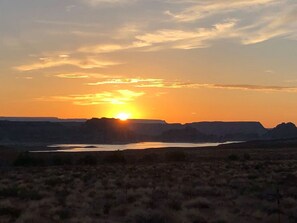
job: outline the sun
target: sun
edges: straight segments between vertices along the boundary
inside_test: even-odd
[[[125,121],[129,119],[130,115],[130,114],[122,112],[120,113],[116,116],[116,118],[122,120],[120,121]]]

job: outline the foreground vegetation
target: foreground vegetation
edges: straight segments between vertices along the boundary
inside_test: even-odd
[[[103,153],[57,154],[39,154],[19,153],[8,156],[12,160],[2,163],[0,183],[0,222],[98,222],[115,223],[119,222],[136,223],[185,223],[270,222],[297,222],[297,158],[295,149],[246,149],[218,150],[214,149],[188,150],[182,150],[157,150]]]

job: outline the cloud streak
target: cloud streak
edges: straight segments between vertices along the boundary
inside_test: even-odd
[[[77,73],[63,73],[51,75],[47,75],[65,79],[87,79],[94,78],[96,79],[101,78],[99,79],[106,78],[110,78],[110,75],[95,73],[86,73],[81,72]],[[115,77],[115,78],[120,76],[112,76]]]
[[[214,25],[210,28],[199,28],[192,31],[177,30],[171,29],[173,30],[160,30],[156,32],[136,36],[137,40],[144,45],[148,46],[152,46],[155,44],[168,44],[167,47],[179,49],[186,49],[201,48],[209,46],[209,43],[211,40],[225,38],[234,36],[233,29],[238,21],[233,19],[231,20],[227,20],[222,23],[218,23]]]
[[[67,55],[61,55],[57,57],[46,57],[40,58],[38,62],[30,64],[23,65],[15,67],[16,70],[21,71],[29,71],[38,70],[56,67],[65,66],[74,66],[83,69],[103,68],[120,64],[121,63],[110,61],[100,60],[96,58],[92,58],[80,59],[71,58]]]
[[[129,90],[119,90],[115,91],[106,91],[98,93],[90,94],[76,94],[64,96],[56,96],[39,98],[35,99],[38,101],[57,102],[70,102],[76,105],[85,106],[93,105],[108,104],[125,104],[129,102],[131,102],[144,95],[146,93],[142,92],[138,92]]]
[[[213,41],[217,41],[223,39],[231,39],[245,45],[260,43],[278,37],[295,39],[297,35],[297,4],[292,1],[284,0],[223,0],[219,1],[215,0],[205,1],[200,0],[194,1],[183,0],[179,1],[169,0],[166,2],[177,6],[175,7],[176,13],[168,10],[164,13],[172,20],[168,21],[163,18],[159,18],[165,25],[161,28],[152,29],[143,27],[135,32],[133,36],[130,36],[129,42],[121,43],[121,39],[114,38],[119,43],[91,45],[79,48],[77,52],[88,53],[110,53],[127,50],[136,49],[140,51],[153,51],[165,49],[188,49],[203,48],[211,46]],[[212,24],[206,21],[211,17]],[[194,21],[198,21],[200,25],[195,25]],[[117,36],[125,36],[118,33]],[[276,10],[281,7],[283,10]]]
[[[204,1],[199,0],[195,1],[180,1],[179,4],[183,2],[187,3],[188,2],[192,3],[191,6],[187,7],[180,12],[174,13],[169,10],[164,12],[176,21],[183,22],[191,22],[200,19],[218,14],[221,14],[234,11],[251,9],[252,8],[266,7],[281,1],[276,0],[222,0],[218,1],[216,0]]]
[[[219,89],[230,90],[234,90],[251,91],[272,92],[282,92],[297,93],[297,87],[279,86],[273,85],[275,86],[263,85],[239,84],[215,84],[203,83],[183,82],[164,82],[160,85],[158,86],[144,85],[146,84],[139,85],[136,87],[143,88],[159,87],[162,88],[172,88],[176,89],[187,88],[194,88],[192,89],[199,88]]]
[[[246,91],[246,90],[250,91],[254,91],[273,92],[282,92],[297,93],[297,87],[278,86],[274,86],[256,85],[235,85],[217,84],[209,84],[211,85],[207,85],[204,87],[211,88],[221,89],[234,90],[242,90]]]
[[[199,28],[192,30],[188,30],[168,29],[158,30],[154,32],[141,34],[135,36],[134,40],[129,44],[103,44],[87,46],[79,48],[77,51],[81,53],[92,53],[96,54],[107,53],[111,53],[119,51],[130,50],[132,49],[142,51],[148,51],[158,49],[158,50],[167,48],[184,49],[203,48],[209,46],[212,40],[237,36],[233,32],[237,22],[237,20],[233,19],[229,19],[223,22],[215,24],[209,28]]]
[[[79,74],[74,73],[70,74],[60,74],[54,75],[59,78],[72,79],[84,79],[89,78],[89,76],[85,74]]]
[[[143,84],[147,86],[149,85],[151,86],[156,85],[154,86],[163,85],[163,79],[143,78],[115,78],[113,79],[108,79],[96,82],[91,82],[86,84],[90,86],[107,85],[139,85]]]
[[[267,85],[263,85],[241,84],[221,84],[199,83],[192,82],[172,81],[165,81],[164,79],[144,78],[128,78],[124,79],[120,78],[116,78],[112,79],[107,79],[97,82],[91,82],[86,84],[90,86],[107,85],[128,85],[132,87],[139,88],[158,88],[177,89],[190,88],[194,89],[199,88],[220,89],[231,90],[256,91],[269,92],[284,92],[297,93],[297,86],[287,86]]]

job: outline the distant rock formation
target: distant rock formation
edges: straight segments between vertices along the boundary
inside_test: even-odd
[[[193,127],[187,126],[181,129],[172,129],[164,132],[159,136],[160,141],[173,142],[200,142],[213,141],[214,139],[212,136],[203,134]]]
[[[260,122],[197,122],[193,123],[189,123],[185,125],[188,126],[192,127],[196,129],[203,134],[208,135],[212,135],[214,139],[215,138],[219,139],[221,141],[238,141],[236,140],[242,141],[258,139],[262,137],[267,131]]]
[[[297,129],[296,125],[290,122],[288,123],[283,123],[268,131],[266,135],[263,137],[270,139],[284,139],[297,138]]]
[[[124,122],[117,119],[102,118],[100,119],[94,118],[92,119],[87,121],[82,125],[81,130],[81,136],[83,140],[89,143],[123,143],[128,142],[126,143],[132,142],[135,140],[137,141],[139,138],[136,133],[130,130],[128,126],[129,124],[128,122]]]
[[[69,126],[66,124],[61,123],[43,122],[28,122],[6,121],[0,121],[0,143],[16,143],[14,144],[22,143],[49,143],[56,142],[54,143],[67,142],[71,142],[76,139],[79,135],[78,127],[73,126]]]
[[[54,117],[0,117],[0,121],[6,121],[23,122],[82,122],[80,123],[87,121],[87,119],[62,119]]]
[[[128,119],[127,121],[132,124],[167,124],[166,121],[162,120],[154,119]]]
[[[169,124],[161,120],[133,120],[121,121],[117,119],[103,118],[94,118],[84,122],[70,121],[59,122],[53,121],[35,121],[0,121],[0,144],[44,143],[49,144],[59,144],[63,143],[68,144],[75,143],[90,144],[100,144],[127,143],[149,141],[184,142],[212,142],[235,141],[243,141],[297,138],[297,127],[292,123],[284,123],[271,130],[266,129],[258,122],[199,122],[184,124]]]

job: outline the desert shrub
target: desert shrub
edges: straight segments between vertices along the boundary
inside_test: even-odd
[[[289,210],[288,209],[287,214],[290,220],[292,220],[292,222],[297,222],[297,212],[296,208],[294,209]]]
[[[263,163],[257,163],[255,166],[256,171],[257,170],[261,170],[264,166]]]
[[[152,191],[151,195],[152,199],[156,201],[156,202],[162,200],[168,199],[169,193],[169,192],[164,189],[156,189]]]
[[[218,197],[222,195],[220,191],[218,188],[209,186],[198,186],[194,187],[183,187],[182,190],[183,195],[189,197],[197,196],[206,197]]]
[[[255,174],[251,174],[249,175],[248,176],[249,181],[250,180],[254,180],[258,178],[259,178],[259,176]]]
[[[26,200],[38,200],[42,199],[42,195],[36,191],[32,190],[28,190],[26,189],[13,186],[14,187],[10,187],[2,188],[0,190],[0,197],[9,197],[18,198]]]
[[[62,178],[58,177],[52,177],[48,178],[44,181],[45,185],[52,187],[54,187],[63,183],[64,182]]]
[[[62,209],[57,211],[57,214],[61,220],[65,220],[71,218],[71,211],[69,209],[65,208]]]
[[[192,197],[196,195],[197,195],[197,194],[194,187],[192,187],[188,185],[182,185],[181,190],[180,190],[183,195],[183,196],[188,197]]]
[[[126,160],[124,156],[121,152],[115,152],[111,154],[106,156],[104,160],[107,163],[126,163]]]
[[[287,197],[283,199],[282,204],[284,207],[284,208],[289,209],[293,208],[297,206],[297,203],[295,199],[291,197]]]
[[[14,197],[18,194],[19,188],[14,186],[13,187],[9,187],[1,188],[0,191],[0,197]]]
[[[108,202],[104,204],[103,209],[103,213],[104,215],[108,215],[112,207],[111,203]]]
[[[189,201],[185,204],[185,207],[189,208],[200,209],[209,209],[211,207],[211,203],[206,198],[200,197],[201,198],[197,198]]]
[[[168,191],[157,189],[152,191],[150,195],[149,194],[145,202],[146,207],[150,209],[156,209],[162,206],[164,202],[168,199]]]
[[[159,159],[158,155],[151,153],[150,154],[146,154],[138,161],[145,163],[150,163],[157,162]]]
[[[245,160],[246,161],[251,159],[251,158],[250,154],[246,153],[245,152],[243,156],[243,160]]]
[[[128,211],[128,207],[125,205],[120,205],[116,207],[111,210],[111,215],[119,217],[125,217]]]
[[[56,191],[56,198],[58,198],[58,199],[62,204],[64,201],[64,200],[70,193],[69,189],[63,188],[63,189]]]
[[[136,202],[138,198],[139,200],[141,196],[130,192],[130,193],[127,194],[127,200],[126,198],[127,203],[131,203],[129,204]]]
[[[54,187],[64,182],[63,181],[61,178],[57,177],[51,177],[45,180],[45,185],[52,187]]]
[[[8,162],[4,160],[1,160],[0,158],[0,168],[5,168],[10,166]]]
[[[200,213],[195,210],[189,210],[191,211],[187,211],[186,215],[189,221],[189,222],[194,223],[205,223],[209,222],[205,219],[205,217],[200,214],[202,213]]]
[[[173,210],[178,211],[182,209],[182,204],[181,199],[178,199],[172,198],[168,200],[167,203],[168,208],[172,209]]]
[[[109,190],[111,191],[106,191],[103,196],[106,200],[111,200],[116,198],[115,193],[114,195],[113,191]]]
[[[38,191],[32,190],[19,190],[18,197],[25,200],[41,200],[43,197]]]
[[[78,160],[78,164],[83,165],[96,165],[97,163],[97,158],[94,156],[89,154],[87,155],[86,155],[80,159]]]
[[[239,159],[238,155],[234,154],[230,154],[228,157],[228,160],[233,161],[238,161]]]
[[[175,223],[180,222],[178,218],[171,212],[160,210],[147,210],[137,209],[130,213],[129,214],[126,219],[126,222],[131,223]]]
[[[0,216],[7,216],[15,218],[18,218],[20,216],[21,212],[21,210],[13,207],[0,207]]]
[[[21,214],[16,220],[15,223],[47,223],[51,222],[49,220],[50,217],[46,216],[40,216],[39,211],[28,211],[24,210]]]
[[[71,165],[73,164],[73,160],[71,158],[67,157],[54,156],[51,161],[51,164],[55,166],[67,165]]]
[[[213,223],[227,223],[227,221],[223,219],[220,219],[213,221]]]
[[[43,161],[40,159],[35,158],[31,156],[29,152],[27,152],[19,154],[15,161],[14,160],[14,165],[17,166],[39,166],[43,164]]]
[[[165,155],[165,160],[169,162],[181,162],[186,161],[186,159],[187,157],[185,152],[183,151],[169,151],[171,152],[167,152]]]

